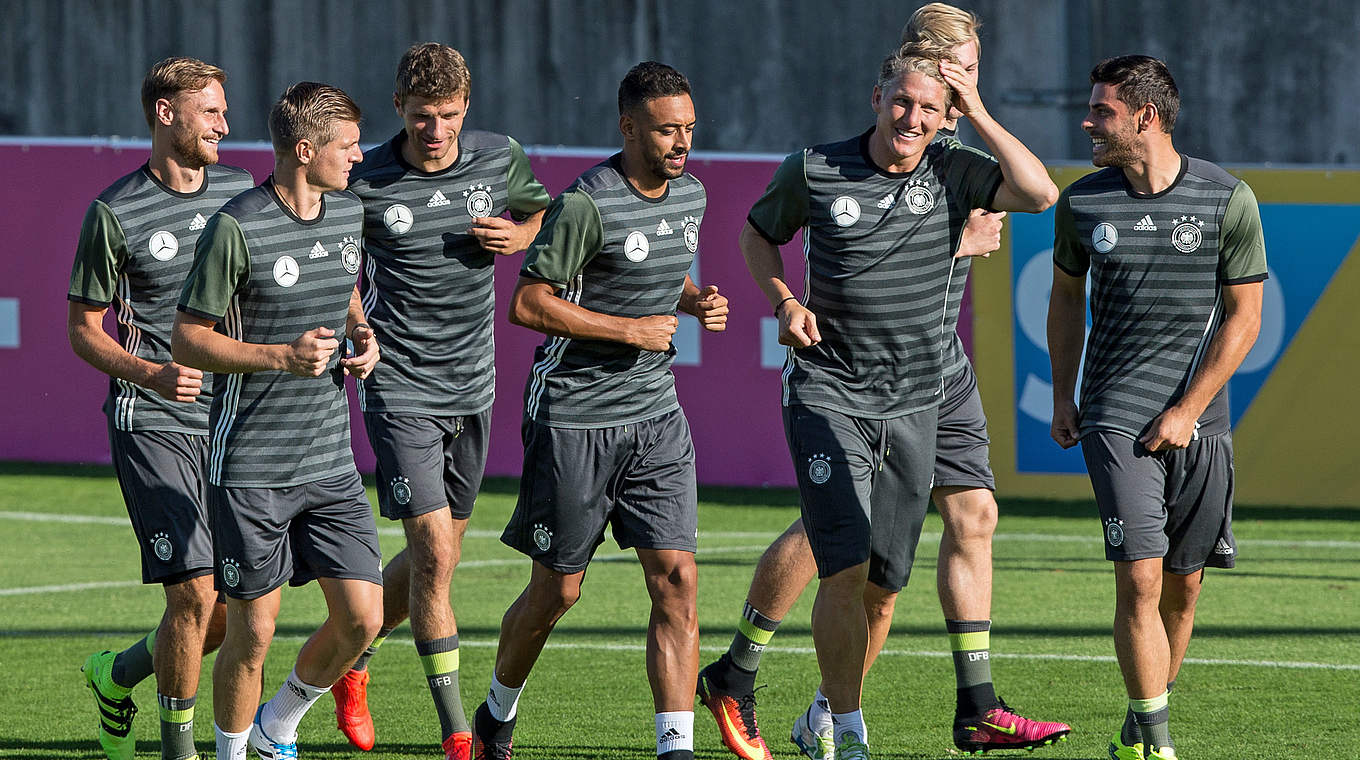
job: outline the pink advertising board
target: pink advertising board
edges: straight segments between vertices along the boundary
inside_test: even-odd
[[[0,184],[0,208],[6,209],[0,231],[0,460],[103,463],[110,461],[104,417],[100,411],[107,379],[74,356],[66,340],[66,289],[79,226],[90,200],[111,182],[145,162],[148,146],[143,142],[8,139],[0,144],[0,164],[7,182]],[[708,205],[701,229],[697,280],[716,285],[732,302],[727,332],[703,334],[688,317],[675,340],[680,356],[675,369],[680,397],[693,432],[700,483],[718,485],[791,485],[793,480],[779,412],[781,349],[775,344],[769,306],[747,273],[735,241],[751,204],[764,189],[780,156],[694,153],[688,168],[708,189]],[[488,476],[518,476],[522,454],[519,433],[524,382],[541,335],[507,323],[504,312],[521,258],[513,255],[497,262],[498,321],[496,327],[497,388]],[[554,195],[610,151],[528,148],[536,175]],[[222,161],[247,168],[261,181],[272,167],[272,155],[265,146],[223,148]],[[353,416],[353,445],[361,470],[371,472],[373,460],[357,411]],[[801,282],[801,248],[796,242],[784,248],[790,282]],[[967,300],[960,330],[967,345],[972,345]]]

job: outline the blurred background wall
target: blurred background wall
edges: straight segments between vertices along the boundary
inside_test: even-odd
[[[381,139],[396,126],[390,104],[393,74],[400,53],[413,42],[440,40],[465,53],[474,77],[471,124],[516,135],[524,144],[598,146],[616,143],[615,86],[631,64],[649,58],[671,63],[691,76],[701,122],[697,150],[779,152],[855,133],[871,121],[868,100],[879,60],[896,43],[904,20],[922,2],[789,0],[499,0],[495,2],[383,0],[0,0],[0,135],[145,137],[146,128],[136,104],[139,82],[150,63],[170,55],[194,55],[226,68],[233,139],[266,140],[265,114],[279,91],[296,80],[313,79],[339,85],[355,96],[369,116],[365,141]],[[1103,56],[1139,52],[1166,58],[1181,87],[1184,105],[1176,133],[1180,149],[1224,163],[1360,164],[1360,64],[1360,3],[1345,0],[960,0],[983,18],[982,93],[992,112],[1046,161],[1085,160],[1088,144],[1078,126],[1089,91],[1087,72]]]

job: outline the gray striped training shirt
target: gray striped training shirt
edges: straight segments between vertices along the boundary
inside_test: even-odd
[[[1213,163],[1183,156],[1181,174],[1170,188],[1154,195],[1136,194],[1119,168],[1106,168],[1074,182],[1062,194],[1056,207],[1054,263],[1070,276],[1090,275],[1092,324],[1086,346],[1079,408],[1081,433],[1102,428],[1135,437],[1182,395],[1222,320],[1221,286],[1264,281],[1268,275],[1258,206],[1250,187]],[[1226,385],[1200,416],[1199,434],[1213,435],[1230,429]]]
[[[932,142],[912,172],[894,173],[877,168],[867,154],[870,131],[856,138],[812,147],[789,156],[780,166],[766,191],[753,207],[747,221],[773,245],[784,245],[803,227],[806,270],[804,304],[815,314],[822,341],[808,348],[789,351],[784,370],[784,405],[820,406],[861,418],[888,419],[937,405],[946,364],[955,363],[944,333],[956,270],[953,256],[970,210],[988,207],[1003,178],[997,163],[987,155],[953,140]]]
[[[362,204],[349,192],[325,193],[321,212],[315,220],[301,221],[278,200],[271,179],[236,197],[211,218],[197,246],[193,268],[186,281],[178,307],[189,314],[216,321],[227,336],[247,343],[286,344],[312,328],[327,326],[343,339],[350,299],[361,263]],[[209,481],[218,486],[279,488],[308,483],[353,470],[348,409],[337,350],[328,373],[309,379],[278,370],[216,376],[217,393],[212,403]]]
[[[491,406],[494,396],[494,258],[468,232],[472,218],[499,216],[508,210],[519,221],[546,207],[550,195],[534,177],[522,147],[510,137],[489,132],[465,131],[459,135],[457,161],[445,170],[427,174],[407,164],[400,155],[405,132],[366,153],[364,162],[354,170],[349,189],[363,200],[366,269],[362,287],[366,318],[377,333],[384,359],[361,385],[360,400],[365,411],[410,412],[439,415],[476,414]]]
[[[160,365],[171,361],[170,339],[177,299],[193,260],[192,247],[210,217],[222,204],[254,184],[248,172],[240,168],[218,165],[207,166],[200,189],[182,194],[163,185],[145,165],[110,184],[89,206],[81,228],[67,298],[72,301],[98,307],[112,307],[116,319],[118,343],[131,355]],[[205,377],[202,392],[194,403],[171,402],[150,389],[112,377],[103,409],[116,429],[124,431],[153,430],[205,435],[212,394],[211,378]]]
[[[541,231],[528,251],[521,275],[550,282],[559,288],[558,295],[591,311],[629,318],[674,314],[695,254],[707,197],[702,184],[688,173],[669,181],[666,194],[656,200],[639,194],[623,176],[619,153],[584,173],[549,206]],[[549,426],[571,428],[611,427],[658,417],[679,408],[670,367],[676,354],[673,346],[663,352],[643,351],[618,342],[550,337],[536,351],[525,394],[526,417]]]

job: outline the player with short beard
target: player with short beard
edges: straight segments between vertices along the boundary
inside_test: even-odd
[[[1187,651],[1206,567],[1232,568],[1236,560],[1232,530],[1233,454],[1226,384],[1258,337],[1267,264],[1258,205],[1249,186],[1214,164],[1178,153],[1171,138],[1179,109],[1179,91],[1164,61],[1134,54],[1103,61],[1092,70],[1089,112],[1081,125],[1092,141],[1092,164],[1105,168],[1077,181],[1064,191],[1056,207],[1053,281],[1048,320],[1054,401],[1051,435],[1064,449],[1080,444],[1103,524],[1106,559],[1113,562],[1115,579],[1114,645],[1129,700],[1124,725],[1108,745],[1111,760],[1173,760],[1177,757],[1169,730],[1169,695]],[[1091,325],[1083,362],[1088,276],[1091,283]],[[1074,395],[1079,366],[1083,369],[1079,409]]]
[[[225,610],[212,583],[213,554],[205,494],[210,383],[199,370],[176,363],[169,352],[174,305],[192,261],[192,248],[209,215],[253,183],[245,170],[218,165],[218,142],[228,134],[223,70],[199,60],[181,57],[163,60],[150,69],[142,84],[142,106],[153,137],[148,163],[113,183],[90,206],[82,226],[68,294],[68,335],[75,354],[111,378],[105,407],[113,462],[141,553],[143,582],[163,585],[166,607],[158,628],[120,653],[105,651],[90,656],[82,667],[100,714],[99,741],[109,760],[131,760],[135,751],[133,687],[153,672],[153,651],[161,722],[161,757],[170,760],[196,757],[192,729],[201,659],[222,641]],[[112,305],[117,321],[117,340],[104,332],[103,319]]]
[[[333,689],[338,725],[356,747],[367,750],[374,745],[374,728],[366,702],[369,657],[409,614],[412,635],[439,718],[442,745],[448,760],[468,760],[472,739],[459,694],[459,638],[448,591],[485,468],[495,385],[494,346],[495,256],[524,250],[537,232],[550,196],[535,178],[521,145],[506,135],[463,129],[470,102],[471,77],[460,53],[446,45],[427,43],[411,47],[398,64],[394,105],[405,126],[393,139],[367,152],[349,187],[365,203],[364,246],[368,266],[362,287],[365,310],[384,348],[384,361],[360,386],[366,430],[376,455],[379,504],[383,516],[401,521],[408,545],[384,567],[384,622],[375,641]],[[500,218],[507,210],[518,222]]]

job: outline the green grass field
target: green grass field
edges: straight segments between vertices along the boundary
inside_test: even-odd
[[[1173,730],[1182,758],[1360,758],[1360,725],[1353,716],[1360,701],[1360,512],[1351,509],[1238,508],[1239,569],[1210,573],[1200,605],[1196,635],[1172,701]],[[0,758],[97,758],[96,717],[78,669],[88,652],[126,647],[157,623],[163,599],[158,588],[139,585],[138,560],[116,483],[109,469],[0,464]],[[1038,751],[1033,757],[1101,759],[1125,706],[1110,634],[1114,582],[1103,556],[1093,504],[1005,500],[995,545],[994,673],[999,693],[1028,717],[1066,720],[1076,729],[1068,743]],[[606,541],[589,573],[582,600],[561,623],[523,692],[515,758],[653,758],[653,728],[642,650],[648,607],[636,561]],[[914,579],[899,601],[893,634],[866,685],[864,708],[875,758],[949,758],[954,681],[933,580],[940,522],[930,515]],[[796,514],[793,492],[706,488],[700,495],[700,616],[705,663],[726,649],[759,553]],[[469,714],[485,695],[500,617],[527,580],[529,562],[496,539],[514,504],[513,482],[488,482],[477,507],[452,594],[463,640],[461,690]],[[379,732],[373,760],[438,756],[438,726],[405,625],[373,659],[370,700]],[[784,622],[762,664],[760,723],[776,757],[795,758],[787,730],[815,689],[817,674],[808,622],[810,593]],[[315,585],[286,591],[278,634],[267,664],[267,694],[278,688],[303,640],[325,614],[320,592]],[[300,744],[304,758],[356,757],[334,728],[328,696],[303,721]],[[154,682],[136,688],[140,756],[159,757]],[[211,680],[206,666],[195,727],[200,751],[212,757]],[[703,708],[696,714],[697,758],[726,758],[713,724]],[[395,525],[379,520],[384,556],[397,552],[403,543]]]

